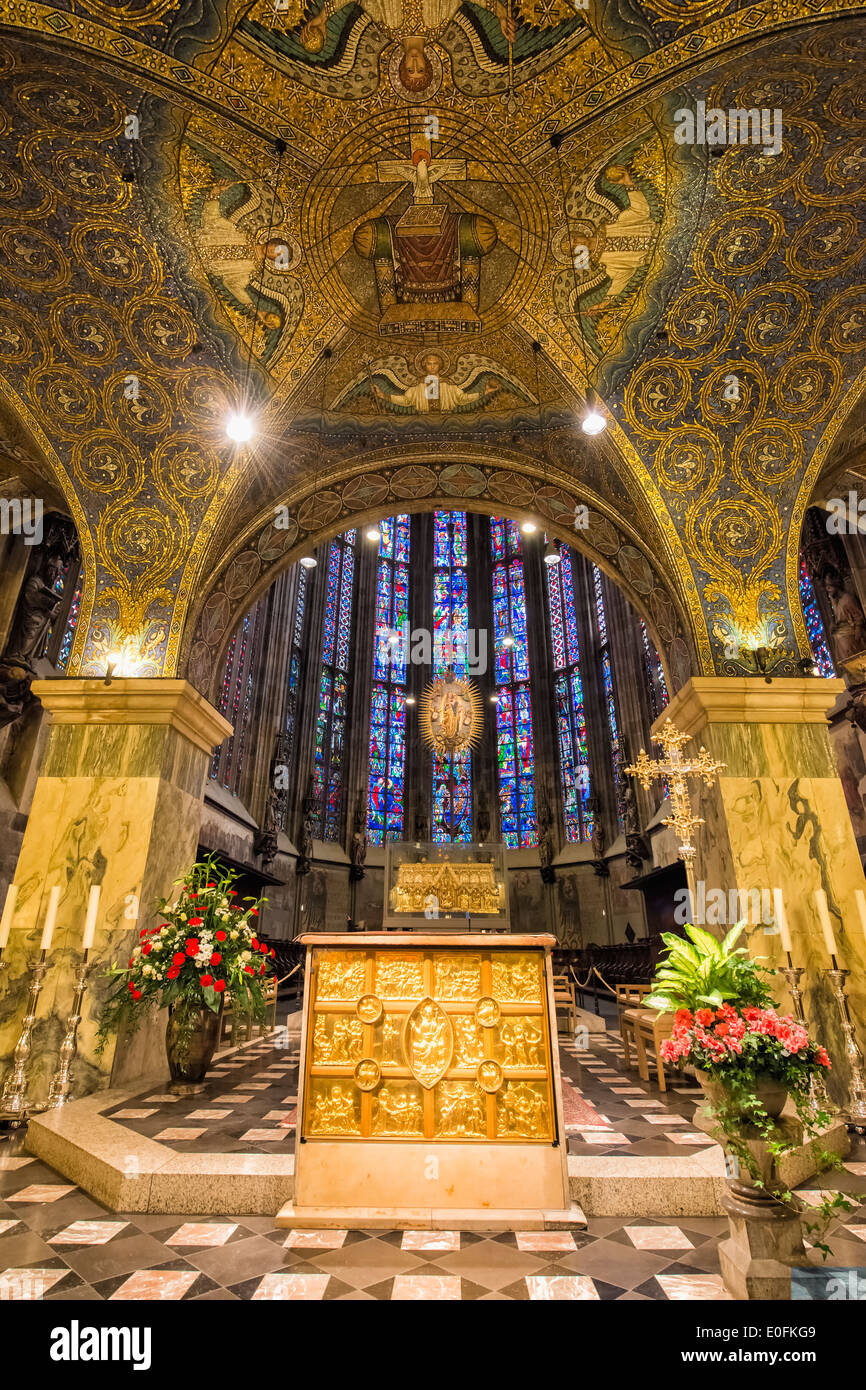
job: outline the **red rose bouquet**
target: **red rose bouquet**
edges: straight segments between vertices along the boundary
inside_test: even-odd
[[[275,952],[257,938],[257,918],[264,899],[245,898],[240,904],[233,886],[237,873],[219,867],[212,856],[197,864],[176,884],[180,888],[173,902],[163,898],[158,904],[159,924],[140,930],[125,968],[114,964],[108,973],[118,984],[109,997],[100,1023],[100,1048],[122,1022],[135,1028],[150,1009],[167,1007],[190,1020],[190,1034],[203,1006],[217,1014],[227,993],[240,1013],[262,1020],[265,1015],[264,987]]]

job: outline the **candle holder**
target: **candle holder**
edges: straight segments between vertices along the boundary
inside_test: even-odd
[[[90,967],[88,963],[89,950],[85,950],[75,976],[75,986],[71,1011],[67,1018],[65,1036],[58,1055],[58,1063],[50,1085],[46,1109],[61,1107],[69,1100],[72,1076],[72,1068],[77,1052],[77,1034],[81,1019],[81,1012],[87,977]]]
[[[793,1007],[794,1019],[804,1027],[808,1027],[800,987],[800,980],[805,972],[804,968],[793,966],[791,953],[786,951],[787,967],[780,967],[779,972],[786,980]],[[825,1087],[818,1077],[811,1075],[809,1082],[809,1098],[814,1109],[827,1109],[829,1103]]]
[[[839,1112],[849,1131],[861,1135],[866,1134],[866,1073],[863,1056],[857,1043],[845,992],[845,980],[850,972],[846,969],[838,969],[834,956],[832,969],[823,972],[827,977],[840,1010],[845,1046],[845,1055],[851,1071],[851,1083],[848,1102]]]
[[[32,1046],[32,1035],[37,1013],[39,995],[43,987],[43,979],[49,967],[47,960],[47,950],[42,949],[37,963],[34,967],[28,995],[27,1007],[19,1037],[13,1055],[13,1065],[0,1097],[0,1127],[15,1129],[26,1123],[29,1115],[40,1112],[47,1108],[44,1103],[35,1104],[27,1099],[27,1072]]]

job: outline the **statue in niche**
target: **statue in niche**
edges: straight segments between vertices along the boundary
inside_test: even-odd
[[[485,844],[490,835],[491,824],[490,808],[486,790],[483,786],[480,790],[478,799],[477,822],[478,840],[480,844]]]
[[[551,831],[551,822],[550,809],[546,799],[541,799],[538,805],[538,847],[542,881],[546,883],[552,883],[556,880],[553,866],[554,849]]]
[[[277,854],[279,825],[280,794],[276,787],[272,785],[267,796],[261,826],[254,836],[253,848],[255,853],[261,857],[263,867],[268,868],[273,862]]]
[[[350,848],[350,882],[356,882],[365,876],[365,861],[367,849],[366,814],[362,795],[359,794],[354,815],[354,825]]]
[[[420,802],[416,802],[415,809],[414,819],[415,841],[421,843],[426,842],[429,838],[429,819]]]
[[[837,570],[828,568],[823,577],[823,585],[832,607],[834,620],[830,633],[836,665],[842,665],[853,656],[866,648],[866,618],[858,598],[844,587],[842,579]]]
[[[626,860],[629,866],[638,872],[642,869],[644,861],[651,858],[649,849],[640,832],[635,790],[631,781],[625,781],[623,789],[623,816],[626,845]]]
[[[15,722],[34,702],[29,686],[36,673],[35,662],[43,656],[51,627],[62,605],[63,580],[68,566],[78,562],[78,543],[70,524],[60,517],[54,517],[48,524],[44,540],[31,563],[31,571],[22,588],[10,634],[0,664],[0,727]]]
[[[582,938],[579,903],[578,878],[575,873],[561,875],[558,881],[560,917],[560,943],[572,949],[582,949]]]
[[[605,857],[607,842],[606,831],[602,820],[600,800],[594,795],[589,798],[587,808],[592,817],[593,827],[591,842],[594,857],[593,866],[596,875],[602,877],[609,877],[609,870]]]

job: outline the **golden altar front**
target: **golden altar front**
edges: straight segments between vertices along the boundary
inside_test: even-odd
[[[281,1216],[295,1224],[434,1224],[446,1212],[459,1212],[469,1224],[543,1225],[542,1212],[563,1217],[569,1205],[550,953],[555,939],[549,936],[452,935],[410,932],[304,935],[307,952],[302,1037],[294,1200]]]

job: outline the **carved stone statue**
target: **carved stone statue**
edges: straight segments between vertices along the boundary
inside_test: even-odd
[[[261,826],[254,836],[253,848],[255,853],[261,857],[263,867],[267,868],[276,857],[278,846],[280,792],[272,785],[267,797]]]
[[[350,848],[351,867],[350,872],[350,881],[356,881],[364,877],[364,866],[367,849],[367,837],[365,832],[356,827],[353,833]]]
[[[62,596],[55,587],[63,572],[64,560],[58,552],[48,550],[24,585],[4,658],[34,671],[32,663],[42,655],[47,632],[62,603]]]
[[[644,861],[651,858],[650,851],[640,831],[635,790],[631,781],[624,781],[623,790],[623,816],[626,846],[626,860],[629,866],[637,871],[642,869]]]
[[[423,809],[420,802],[416,802],[415,806],[414,821],[415,842],[426,842],[429,838],[429,823],[427,815]]]
[[[491,825],[490,809],[486,792],[483,787],[479,793],[477,817],[478,842],[482,844],[486,843],[490,835]]]
[[[842,665],[851,657],[866,648],[866,618],[858,598],[845,588],[838,571],[829,568],[823,578],[824,587],[833,611],[834,621],[830,631],[834,657],[838,665]]]
[[[597,876],[608,877],[610,872],[605,857],[605,853],[607,845],[607,834],[602,820],[600,805],[597,798],[593,797],[590,801],[589,808],[592,812],[594,820],[594,827],[592,832],[591,841],[594,858],[593,867]]]
[[[542,799],[538,804],[538,847],[542,881],[546,883],[552,883],[556,880],[553,866],[554,848],[550,823],[550,810],[546,800]]]

